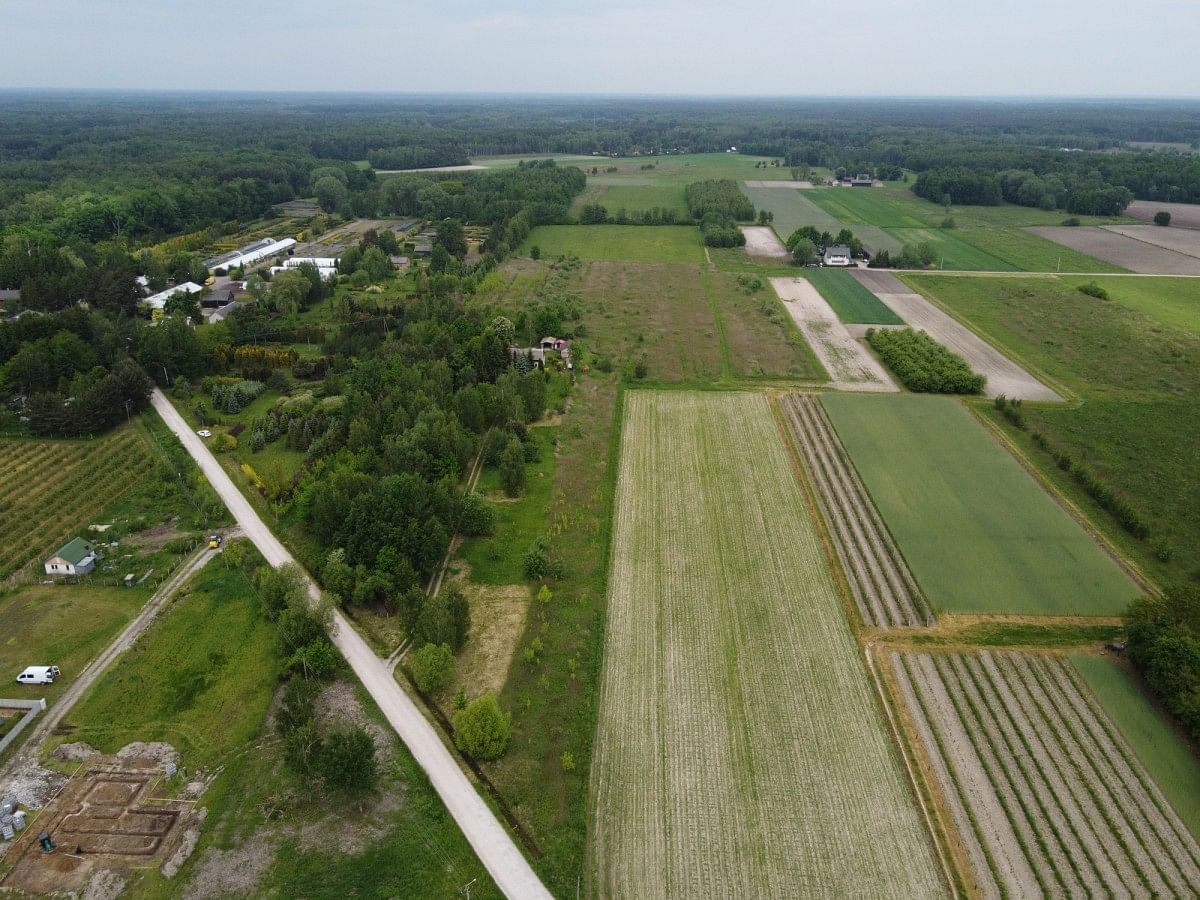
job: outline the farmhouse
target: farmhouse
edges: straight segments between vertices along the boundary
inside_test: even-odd
[[[55,554],[45,561],[44,567],[47,575],[77,575],[88,574],[94,570],[97,558],[95,545],[81,538],[76,537],[59,548]]]
[[[857,174],[851,181],[851,186],[856,187],[872,187],[874,183],[873,178],[868,174]]]
[[[822,259],[823,266],[850,266],[852,262],[850,250],[847,246],[841,245],[835,245],[825,249]]]

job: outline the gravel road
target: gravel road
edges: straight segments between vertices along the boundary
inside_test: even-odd
[[[993,397],[1003,394],[1008,397],[1036,401],[1061,402],[1062,398],[969,329],[919,294],[913,292],[892,273],[857,268],[850,273],[914,329],[926,331],[930,336],[966,359],[974,371],[987,377],[986,396]]]
[[[509,898],[547,898],[551,896],[500,822],[493,814],[411,698],[397,684],[386,661],[379,658],[340,613],[335,611],[331,638],[429,778],[433,786],[501,891]],[[198,436],[191,429],[158,388],[151,397],[154,408],[181,441],[242,528],[269,563],[274,566],[296,561],[268,528]],[[316,600],[320,595],[319,589],[310,579],[309,592]]]

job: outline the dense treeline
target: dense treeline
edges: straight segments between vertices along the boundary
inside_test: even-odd
[[[751,201],[741,190],[737,182],[731,179],[714,179],[688,184],[685,189],[685,201],[692,216],[699,221],[712,214],[737,221],[750,221],[754,219],[755,210]]]
[[[907,388],[915,392],[969,394],[978,394],[983,391],[986,381],[985,376],[974,373],[962,357],[950,351],[927,334],[910,328],[900,329],[883,329],[869,328],[866,333],[867,341]]]
[[[1030,170],[1004,170],[994,175],[959,167],[930,170],[919,175],[913,187],[913,192],[934,202],[946,204],[997,205],[1003,201],[1047,210],[1062,209],[1075,214],[1098,215],[1120,215],[1134,198],[1132,192],[1124,186],[1106,183],[1097,171],[1079,175],[1069,172],[1054,172],[1041,176]]]
[[[1191,583],[1173,585],[1160,597],[1144,597],[1134,602],[1127,613],[1128,641],[1127,647],[1130,659],[1168,711],[1177,718],[1192,740],[1200,740],[1200,587]]]

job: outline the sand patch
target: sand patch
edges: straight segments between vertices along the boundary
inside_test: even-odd
[[[470,634],[457,660],[455,677],[451,692],[461,687],[471,697],[486,692],[499,693],[506,681],[509,668],[525,627],[532,598],[527,585],[480,585],[468,581],[469,566],[460,561],[452,569],[453,582],[463,593],[470,605],[471,617]]]

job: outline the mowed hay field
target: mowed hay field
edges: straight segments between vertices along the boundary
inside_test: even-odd
[[[133,485],[158,463],[152,461],[149,447],[141,433],[128,425],[95,440],[0,440],[0,579],[36,558],[47,556]]]
[[[518,252],[527,256],[532,247],[538,246],[543,257],[574,255],[584,260],[623,260],[628,261],[701,262],[705,259],[698,229],[692,226],[549,225],[534,228]]]
[[[821,399],[846,449],[925,594],[935,608],[945,612],[1062,615],[1117,615],[1141,592],[1080,525],[1074,521],[960,403],[949,398],[917,395],[879,396],[826,395]]]
[[[603,897],[930,897],[946,891],[920,811],[908,785],[834,586],[827,560],[767,398],[759,393],[626,392],[610,577],[606,650],[592,779],[591,892]]]

